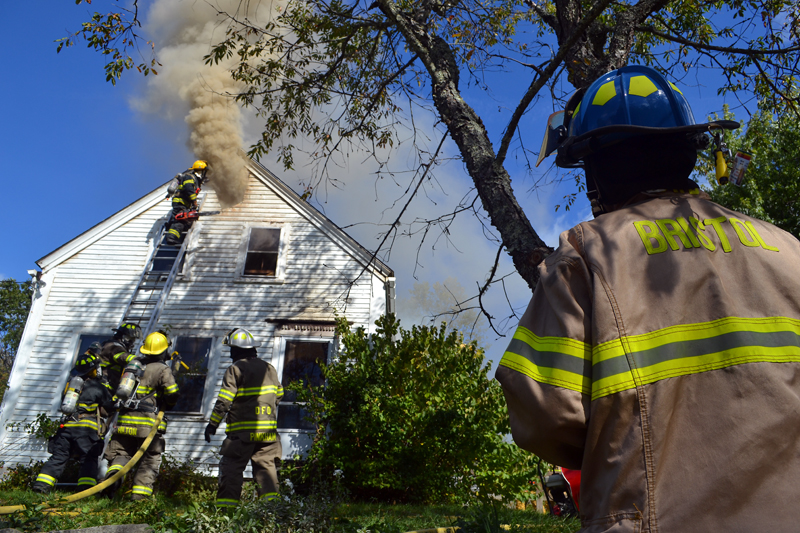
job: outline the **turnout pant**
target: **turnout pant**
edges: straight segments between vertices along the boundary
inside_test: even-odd
[[[222,456],[219,466],[218,488],[216,506],[235,506],[239,501],[243,484],[243,473],[249,460],[252,464],[253,476],[256,483],[259,497],[270,499],[278,497],[278,480],[275,460],[280,458],[282,449],[279,439],[272,442],[246,442],[235,434],[227,437],[223,443],[220,452]]]
[[[43,466],[33,485],[33,489],[45,493],[53,489],[71,456],[77,458],[81,463],[79,474],[78,487],[79,491],[96,485],[96,480],[99,458],[103,450],[103,442],[93,428],[65,427],[58,431],[49,445],[48,450],[52,455]]]
[[[167,244],[174,245],[181,244],[185,233],[187,231],[191,228],[193,221],[178,221],[175,219],[175,215],[191,210],[185,207],[173,207],[173,211],[169,220],[165,239]]]
[[[152,495],[155,481],[157,477],[162,458],[162,454],[165,449],[165,441],[163,435],[157,433],[142,457],[137,464],[133,480],[132,499],[137,500],[143,499]],[[109,466],[106,475],[106,479],[123,468],[137,451],[145,439],[129,436],[114,434],[110,441],[104,457],[108,462]],[[111,488],[107,489],[109,495],[113,495],[122,483],[118,480]]]

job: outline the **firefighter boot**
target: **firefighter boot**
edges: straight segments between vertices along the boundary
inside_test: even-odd
[[[122,484],[122,479],[120,479],[108,487],[101,492],[101,496],[108,499],[113,499]],[[108,474],[107,478],[114,474],[113,473],[109,475]]]
[[[34,492],[45,495],[49,494],[52,488],[48,486],[41,483],[34,483],[32,487],[33,492]]]

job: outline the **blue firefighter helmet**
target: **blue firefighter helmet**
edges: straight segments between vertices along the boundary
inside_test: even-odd
[[[549,124],[540,160],[557,149],[556,165],[565,168],[581,167],[584,158],[630,138],[654,135],[682,135],[696,150],[707,147],[709,138],[702,134],[718,128],[735,129],[740,125],[736,122],[723,120],[700,124],[696,123],[689,103],[679,88],[652,67],[634,65],[624,67],[607,73],[596,80],[584,91],[578,91],[570,99],[561,117],[557,117],[558,124]]]
[[[551,115],[537,166],[547,155],[557,150],[556,165],[563,168],[585,168],[587,191],[595,216],[616,209],[640,192],[659,189],[685,190],[698,187],[689,178],[697,161],[697,151],[708,147],[710,139],[707,133],[740,127],[737,122],[725,120],[696,124],[688,102],[680,89],[653,68],[644,66],[626,66],[603,75],[585,89],[577,91],[569,100],[565,110]]]
[[[678,87],[652,68],[643,66],[628,66],[605,74],[590,85],[574,112],[570,125],[570,135],[578,136],[605,126],[616,125],[628,125],[657,128],[670,128],[695,125],[694,117],[686,99]]]

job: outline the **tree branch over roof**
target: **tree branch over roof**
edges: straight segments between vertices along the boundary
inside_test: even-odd
[[[208,63],[231,65],[231,76],[243,90],[235,98],[264,121],[262,135],[248,152],[253,158],[274,152],[287,168],[294,166],[293,153],[303,151],[315,169],[310,179],[317,192],[321,183],[341,185],[328,171],[333,156],[366,151],[384,176],[394,174],[392,154],[401,146],[413,162],[401,170],[412,175],[401,198],[416,186],[422,164],[436,165],[428,156],[460,159],[481,203],[473,212],[483,225],[485,213],[491,225],[487,238],[503,245],[516,270],[532,290],[538,279],[537,264],[551,252],[520,205],[508,171],[513,155],[529,167],[536,154],[520,127],[523,116],[549,95],[556,106],[571,90],[585,87],[606,72],[633,62],[653,65],[677,80],[695,68],[718,72],[715,89],[746,102],[756,100],[778,113],[796,102],[796,86],[800,73],[800,14],[795,0],[720,1],[644,0],[587,2],[582,0],[288,0],[258,23],[247,14],[251,2],[228,1],[231,13],[220,13],[215,23],[226,31],[205,57]],[[482,93],[492,99],[501,93],[501,132],[490,132],[484,123]],[[513,74],[518,87],[496,87],[495,73]],[[438,151],[432,148],[443,135],[453,140]],[[108,33],[97,45],[113,46],[114,33]],[[400,231],[393,224],[379,250]],[[429,226],[415,235],[424,241]],[[483,284],[480,302],[487,301]]]

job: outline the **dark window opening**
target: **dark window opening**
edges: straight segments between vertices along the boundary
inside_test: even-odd
[[[80,355],[84,354],[89,347],[93,342],[97,342],[102,343],[112,337],[112,335],[81,335],[79,339],[78,347],[76,352],[73,356],[72,361],[70,368],[74,367],[74,365]]]
[[[299,341],[286,341],[282,385],[284,389],[284,396],[280,404],[278,412],[278,428],[315,430],[314,424],[306,419],[306,412],[302,403],[296,403],[296,392],[286,390],[288,384],[302,380],[306,386],[319,387],[324,386],[324,379],[322,369],[327,363],[330,343]]]
[[[172,410],[176,412],[197,413],[201,412],[212,342],[212,338],[200,337],[177,337],[175,348],[184,364],[180,364],[180,369],[175,368],[175,378],[180,390],[180,396],[178,402]]]
[[[243,274],[250,276],[276,276],[281,232],[280,228],[251,228],[248,243]]]

